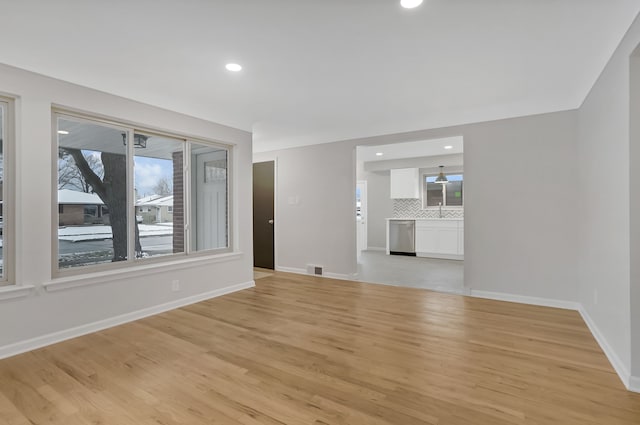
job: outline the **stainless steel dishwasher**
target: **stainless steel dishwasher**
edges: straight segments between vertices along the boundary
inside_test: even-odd
[[[415,220],[389,220],[389,248],[390,254],[397,255],[403,255],[414,256],[416,255],[415,248]]]

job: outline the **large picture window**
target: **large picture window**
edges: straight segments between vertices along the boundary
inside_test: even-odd
[[[138,129],[129,126],[60,113],[55,113],[58,178],[56,187],[58,204],[57,226],[57,271],[90,267],[116,267],[115,263],[123,265],[202,252],[221,252],[230,250],[229,237],[229,190],[228,171],[230,148],[213,142],[195,140]]]

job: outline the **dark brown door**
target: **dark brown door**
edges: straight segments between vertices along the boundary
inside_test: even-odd
[[[253,163],[253,225],[254,267],[274,269],[274,161]]]

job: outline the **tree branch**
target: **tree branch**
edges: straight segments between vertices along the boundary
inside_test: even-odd
[[[71,155],[76,165],[85,179],[92,187],[95,193],[101,198],[103,202],[107,203],[106,201],[107,195],[106,188],[99,176],[93,171],[80,149],[63,148],[70,155]]]

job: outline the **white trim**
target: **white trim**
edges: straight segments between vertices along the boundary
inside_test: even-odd
[[[640,380],[635,377],[632,378],[629,372],[613,348],[609,344],[604,336],[590,316],[584,307],[580,305],[578,310],[589,329],[621,380],[628,390],[633,391],[640,392]]]
[[[346,280],[350,280],[354,278],[353,274],[341,274],[335,273],[327,272],[322,275],[322,277],[325,277],[333,279]]]
[[[341,280],[350,280],[354,278],[358,274],[341,274],[329,272],[323,272],[323,275],[317,275],[308,273],[305,269],[289,267],[276,266],[275,269],[277,271],[292,273],[304,275],[309,276],[322,277]]]
[[[576,302],[543,298],[525,296],[494,292],[474,290],[470,290],[470,296],[474,297],[535,305],[573,310],[578,311],[593,336],[597,342],[627,390],[640,393],[640,377],[631,376],[624,364],[615,351],[609,344],[604,336],[595,323],[581,304]]]
[[[542,298],[527,296],[504,293],[475,290],[471,289],[470,296],[478,298],[482,298],[495,300],[535,305],[548,307],[559,308],[578,311],[580,307],[579,303],[570,301]]]
[[[151,262],[130,267],[111,270],[59,278],[43,283],[43,287],[49,292],[67,289],[82,286],[99,284],[122,279],[149,275],[188,268],[208,265],[214,263],[230,261],[236,260],[242,257],[242,252],[229,253],[206,256],[193,256],[190,258],[182,258],[175,261]]]
[[[464,255],[458,254],[452,254],[434,253],[416,252],[416,257],[427,258],[443,259],[452,260],[464,260]]]
[[[28,296],[34,289],[33,285],[9,285],[0,287],[0,300],[6,300],[11,299]]]
[[[305,269],[299,268],[286,267],[278,266],[276,264],[275,269],[277,271],[292,273],[306,275],[311,275],[307,273]]]
[[[182,307],[199,302],[256,286],[253,280],[248,282],[237,284],[169,302],[91,323],[52,333],[16,343],[0,347],[0,359],[16,355],[73,338],[102,330]]]

